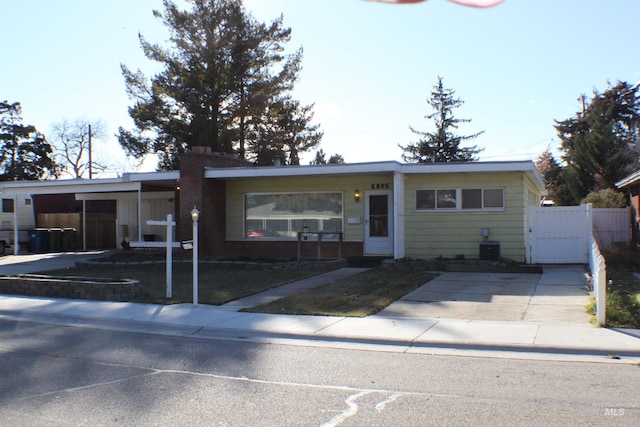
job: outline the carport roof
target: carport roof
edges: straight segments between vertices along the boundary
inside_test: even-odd
[[[162,186],[175,186],[179,179],[180,171],[171,171],[167,172],[131,173],[125,173],[121,178],[85,179],[53,180],[49,181],[14,181],[0,182],[0,192],[7,194],[47,194],[88,193],[113,192],[138,191],[142,188],[142,184],[147,183]]]

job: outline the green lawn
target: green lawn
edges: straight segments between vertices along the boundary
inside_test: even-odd
[[[253,312],[287,314],[297,314],[363,317],[377,313],[399,298],[434,278],[436,274],[421,272],[397,272],[373,269],[351,277],[333,282],[324,286],[293,295],[256,307],[243,310]]]
[[[203,268],[199,269],[199,303],[205,304],[218,305],[301,279],[323,273],[329,270],[246,270]],[[102,267],[94,267],[90,269],[81,269],[73,268],[43,272],[38,274],[99,277],[136,279],[140,281],[143,287],[144,295],[134,300],[135,302],[156,303],[165,304],[191,302],[193,298],[193,277],[191,267],[183,264],[174,268],[173,275],[173,299],[166,299],[166,278],[165,267],[162,263],[154,267],[114,267],[109,264]]]
[[[618,247],[607,251],[603,251],[606,260],[607,270],[607,282],[606,326],[610,327],[629,328],[640,328],[640,280],[632,273],[640,273],[640,251],[631,247],[625,248]],[[587,310],[595,316],[595,298]]]

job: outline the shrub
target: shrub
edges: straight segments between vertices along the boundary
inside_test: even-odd
[[[588,194],[581,202],[581,204],[586,204],[591,203],[594,208],[623,208],[627,206],[627,201],[625,195],[612,189],[603,189],[605,190],[594,191]]]

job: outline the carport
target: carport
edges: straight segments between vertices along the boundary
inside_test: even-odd
[[[167,208],[167,202],[173,203],[177,195],[177,185],[179,178],[179,171],[151,173],[137,173],[125,174],[120,178],[87,180],[79,179],[70,180],[21,182],[8,182],[2,183],[2,193],[12,197],[25,194],[36,195],[74,194],[76,200],[82,200],[82,249],[87,250],[86,202],[90,200],[115,200],[118,206],[116,220],[117,224],[127,224],[134,230],[131,240],[130,245],[140,247],[152,247],[162,245],[162,242],[146,242],[143,235],[143,225],[150,219],[164,219],[168,213],[174,213],[174,207]],[[125,237],[120,227],[116,227],[117,233],[116,241],[119,242]],[[17,219],[14,228],[16,241],[21,227]],[[153,200],[164,200],[165,204],[160,208],[155,208]],[[16,255],[18,250],[16,245],[14,251]]]

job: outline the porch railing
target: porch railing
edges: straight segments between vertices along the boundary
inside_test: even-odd
[[[322,235],[338,235],[338,248],[337,259],[342,258],[343,232],[329,231],[307,232],[299,231],[297,234],[297,259],[299,262],[302,258],[302,241],[310,241],[306,238],[313,235],[313,237],[317,236],[316,242],[317,242],[316,256],[316,260],[322,260]]]

